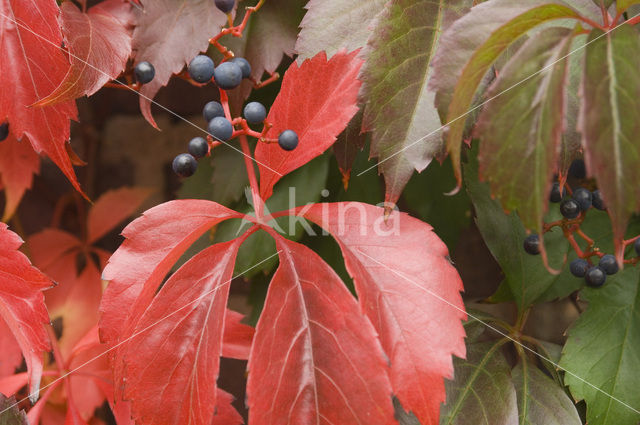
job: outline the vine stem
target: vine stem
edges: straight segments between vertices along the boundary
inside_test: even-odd
[[[57,366],[60,372],[63,376],[65,392],[67,396],[68,403],[73,405],[73,395],[72,395],[70,378],[68,373],[68,364],[66,364],[59,349],[57,338],[54,330],[52,326],[48,324],[47,330],[50,340],[53,352],[54,359]]]

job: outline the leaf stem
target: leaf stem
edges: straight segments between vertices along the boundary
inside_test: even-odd
[[[242,133],[238,136],[244,156],[245,164],[250,183],[254,207],[256,214],[256,218],[261,222],[263,221],[264,205],[259,193],[259,189],[253,162],[253,156],[250,149],[246,135]]]

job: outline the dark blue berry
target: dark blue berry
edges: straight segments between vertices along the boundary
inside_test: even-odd
[[[576,277],[584,277],[586,273],[590,266],[588,262],[584,259],[579,258],[574,260],[570,263],[570,273]]]
[[[215,68],[214,75],[214,79],[219,88],[226,90],[230,90],[236,88],[242,81],[243,74],[240,66],[235,63],[231,62],[222,62],[219,66]]]
[[[137,64],[134,68],[134,73],[137,81],[141,84],[146,84],[150,82],[154,79],[155,75],[155,69],[152,64],[146,61],[142,61]]]
[[[208,122],[217,117],[224,117],[225,115],[223,107],[219,102],[215,101],[209,101],[205,106],[203,110],[203,115],[204,119]]]
[[[241,68],[243,79],[246,79],[250,77],[252,68],[248,61],[244,58],[239,57],[235,57],[230,61],[236,64]]]
[[[251,124],[257,124],[262,123],[265,119],[267,113],[265,107],[261,103],[257,102],[251,102],[246,105],[244,109],[243,114],[246,120]]]
[[[279,135],[278,139],[278,143],[281,148],[286,151],[291,151],[295,149],[298,145],[299,141],[298,136],[296,132],[292,130],[285,130]]]
[[[572,199],[566,199],[562,201],[560,207],[560,211],[563,216],[568,219],[574,219],[578,217],[580,213],[580,207],[576,201]]]
[[[593,207],[599,210],[606,210],[606,207],[603,200],[601,196],[600,190],[596,190],[592,192],[592,203]]]
[[[577,203],[582,211],[587,211],[591,207],[592,203],[592,193],[588,190],[584,188],[577,188],[573,193],[573,198]]]
[[[7,122],[3,122],[5,123],[0,124],[0,142],[5,140],[8,136],[9,132],[9,123]]]
[[[199,83],[206,83],[210,81],[214,74],[214,63],[212,59],[205,55],[198,55],[189,63],[188,70],[189,74],[193,80]]]
[[[586,178],[586,169],[585,165],[584,160],[580,159],[575,159],[571,164],[569,168],[568,173],[572,176],[577,179],[582,179]]]
[[[636,252],[636,254],[640,256],[640,238],[638,238],[634,243],[634,248]]]
[[[612,275],[618,272],[619,268],[615,256],[611,255],[612,254],[607,254],[602,257],[599,262],[598,266],[608,275]]]
[[[209,150],[208,143],[204,138],[200,137],[196,137],[191,139],[188,145],[188,151],[191,155],[197,159],[206,156]]]
[[[566,194],[566,190],[563,186],[562,191],[561,193],[560,188],[560,186],[558,182],[554,182],[552,186],[552,187],[549,198],[550,202],[557,203],[561,201],[562,199]]]
[[[197,161],[192,155],[187,153],[183,153],[176,156],[173,161],[172,166],[174,172],[181,177],[189,177],[194,174],[197,168]]]
[[[210,121],[208,125],[208,132],[216,139],[223,141],[228,141],[231,137],[233,133],[233,127],[230,121],[223,117],[216,117]]]
[[[225,13],[228,13],[232,11],[235,4],[235,0],[215,0],[215,4],[218,9]]]
[[[524,249],[527,253],[532,255],[536,255],[540,254],[540,240],[538,234],[531,234],[524,239],[523,245]]]
[[[592,267],[586,272],[585,277],[585,281],[588,286],[595,287],[600,287],[605,283],[606,279],[606,275],[605,271],[598,266]]]

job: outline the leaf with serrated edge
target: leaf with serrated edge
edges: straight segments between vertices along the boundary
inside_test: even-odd
[[[485,105],[474,131],[480,141],[478,158],[481,178],[490,182],[493,196],[501,201],[503,208],[508,211],[516,210],[524,225],[541,233],[542,219],[548,204],[548,195],[559,155],[565,106],[564,87],[568,61],[562,59],[568,54],[571,44],[572,30],[557,27],[549,29],[527,41],[501,71],[498,78],[487,92],[488,99],[525,80],[522,84],[508,91]]]
[[[451,355],[465,356],[464,332],[461,322],[466,316],[460,293],[463,288],[461,279],[449,260],[447,248],[426,223],[396,211],[386,217],[383,208],[355,202],[340,203],[322,204],[298,208],[296,213],[317,224],[332,234],[341,248],[349,274],[353,277],[362,310],[370,319],[380,336],[383,347],[391,362],[391,380],[394,392],[406,411],[410,411],[424,424],[437,424],[440,403],[445,400],[444,377],[451,378],[453,371]]]
[[[319,256],[305,246],[277,237],[280,264],[269,286],[267,298],[258,323],[248,365],[247,399],[250,411],[250,425],[301,424],[321,423],[347,425],[371,424],[384,425],[395,424],[391,399],[391,387],[388,376],[388,368],[374,329],[359,310],[357,302],[337,275]]]
[[[574,404],[561,387],[533,365],[529,364],[524,358],[512,371],[512,379],[517,395],[520,421],[520,425],[583,425]]]
[[[53,282],[31,264],[27,257],[17,249],[23,244],[19,236],[8,230],[7,225],[0,221],[0,320],[4,320],[16,339],[24,356],[29,374],[30,387],[29,391],[32,402],[38,399],[40,381],[43,369],[43,352],[48,351],[50,347],[48,334],[44,326],[50,323],[42,291],[53,286]]]
[[[565,382],[569,387],[573,396],[578,400],[585,400],[587,405],[587,422],[591,425],[636,425],[640,420],[640,394],[637,390],[640,366],[638,351],[640,343],[640,272],[637,267],[628,267],[614,275],[608,276],[604,287],[596,289],[588,288],[582,290],[581,297],[590,304],[569,332],[569,336],[563,350],[560,366],[570,373],[565,373]],[[635,408],[635,412],[622,403]]]
[[[134,418],[149,425],[181,424],[208,425],[212,422],[215,412],[217,389],[216,382],[218,377],[228,296],[237,251],[245,237],[232,241],[214,245],[200,252],[187,262],[170,277],[141,316],[135,329],[119,353],[125,365],[127,379],[123,381],[125,399],[132,401],[132,410]]]
[[[81,191],[66,148],[70,135],[70,119],[77,119],[77,110],[74,102],[70,101],[51,106],[41,107],[32,107],[34,103],[54,90],[63,79],[69,67],[68,61],[61,49],[62,34],[57,23],[59,8],[54,0],[43,0],[36,2],[20,0],[1,0],[0,5],[0,50],[4,58],[0,63],[0,121],[9,121],[11,132],[19,141],[26,136],[37,153],[44,153],[53,160],[77,190]]]
[[[586,169],[597,181],[612,221],[618,261],[622,262],[623,250],[621,243],[631,214],[640,209],[640,170],[637,165],[640,160],[640,144],[637,139],[640,132],[640,121],[637,117],[637,111],[640,111],[640,75],[637,71],[640,67],[640,56],[628,52],[640,52],[640,33],[629,25],[624,25],[605,35],[601,30],[593,30],[589,37],[586,49],[584,73],[582,89],[582,103],[578,126],[583,136]]]
[[[471,1],[446,2],[442,0],[394,0],[389,2],[382,13],[375,19],[373,32],[362,55],[367,59],[360,76],[363,82],[360,96],[365,106],[363,128],[372,131],[371,154],[380,160],[379,168],[385,177],[387,202],[395,203],[414,171],[422,172],[434,157],[443,158],[444,151],[439,116],[434,104],[435,93],[427,89],[429,65],[435,53],[439,34],[442,28],[445,12],[462,11],[471,5]]]
[[[471,423],[481,425],[518,425],[518,415],[515,390],[511,381],[509,364],[500,350],[507,340],[503,340],[485,343],[473,343],[468,346],[467,360],[458,359],[454,360],[455,374],[455,379],[446,383],[447,395],[447,403],[441,407],[440,425],[466,425]]]
[[[349,52],[365,46],[367,41],[370,36],[374,19],[384,8],[385,4],[388,0],[309,0],[306,6],[307,11],[301,23],[301,28],[295,48],[301,60],[310,58],[324,50],[329,58],[340,50],[345,49]]]
[[[99,239],[119,224],[138,210],[142,204],[151,195],[151,190],[143,188],[134,188],[123,187],[118,189],[109,191],[103,194],[90,209],[87,220],[87,243],[91,244]]]
[[[61,6],[61,21],[71,65],[64,79],[56,89],[44,98],[38,101],[38,105],[49,105],[72,100],[85,95],[90,96],[100,89],[104,84],[117,77],[124,70],[132,49],[131,42],[132,14],[128,20],[119,19],[131,12],[131,5],[121,0],[107,0],[89,9],[88,13],[83,13],[71,2],[64,2]]]
[[[321,52],[313,58],[305,61],[299,66],[294,62],[287,71],[283,79],[281,90],[273,104],[266,119],[274,126],[267,132],[267,138],[277,139],[280,133],[288,129],[296,131],[300,142],[294,151],[285,151],[276,143],[259,143],[255,152],[255,157],[260,173],[260,195],[265,200],[272,195],[274,184],[285,175],[305,164],[325,151],[335,142],[337,136],[341,133],[358,110],[357,103],[357,94],[361,84],[357,77],[363,62],[357,58],[357,52],[336,54],[328,61],[325,53]]]
[[[40,169],[40,159],[26,139],[19,142],[11,133],[0,145],[0,189],[4,190],[6,202],[2,220],[7,222],[15,212],[26,190],[31,188],[34,174],[38,174]]]
[[[446,138],[448,151],[452,158],[456,178],[461,182],[460,158],[462,146],[462,137],[465,126],[467,112],[482,81],[489,68],[506,48],[529,30],[543,23],[558,19],[575,18],[579,16],[577,12],[564,4],[545,4],[545,0],[534,0],[516,3],[509,0],[498,0],[478,5],[462,18],[454,23],[444,34],[434,61],[434,73],[429,86],[437,92],[436,102],[448,126]],[[471,25],[475,30],[466,32],[467,25]],[[490,31],[481,24],[486,22]],[[455,88],[451,94],[451,86]]]
[[[0,393],[0,415],[0,425],[30,425],[26,415],[24,411],[20,411],[17,406],[17,402],[15,397],[6,398],[3,394]]]
[[[133,34],[133,49],[135,53],[135,62],[148,61],[154,66],[156,72],[153,81],[142,86],[140,90],[140,106],[143,116],[156,128],[156,124],[151,114],[151,102],[161,87],[167,84],[172,74],[180,72],[197,54],[207,50],[210,38],[216,35],[227,21],[226,15],[222,12],[209,0],[141,0],[142,7],[135,8],[136,22],[136,27]]]

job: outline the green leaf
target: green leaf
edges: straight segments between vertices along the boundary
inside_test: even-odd
[[[589,43],[586,49],[583,84],[582,88],[583,100],[579,121],[579,128],[584,137],[585,163],[590,174],[595,176],[611,217],[618,258],[621,258],[620,244],[632,213],[640,208],[640,169],[638,165],[640,158],[640,122],[638,115],[640,104],[640,33],[629,25],[624,25],[606,35],[600,30],[593,30],[589,37]]]
[[[526,253],[523,248],[523,243],[526,236],[525,228],[516,213],[506,214],[498,202],[492,198],[487,184],[479,182],[477,178],[477,160],[474,155],[469,155],[469,163],[465,165],[465,181],[469,195],[475,208],[477,225],[487,246],[504,272],[505,280],[521,312],[540,298],[556,281],[556,277],[548,272],[543,265],[540,256],[533,256]],[[561,268],[564,255],[568,248],[568,243],[560,229],[556,228],[544,235],[544,241],[551,267]],[[561,218],[558,209],[549,213],[548,217],[549,221]]]
[[[466,425],[470,424],[485,425],[509,425],[518,423],[518,415],[515,390],[510,378],[510,368],[500,349],[507,340],[503,339],[495,342],[470,344],[467,348],[467,360],[454,358],[454,381],[446,381],[447,402],[441,408],[440,425]]]
[[[228,206],[238,201],[244,194],[244,188],[249,185],[243,155],[232,149],[225,146],[219,146],[212,151],[211,157],[206,157],[200,160],[195,174],[184,182],[178,192],[179,198],[206,199]]]
[[[608,277],[604,287],[598,289],[586,288],[581,293],[582,297],[589,302],[589,306],[569,332],[569,337],[564,348],[560,366],[569,372],[565,374],[565,381],[574,397],[587,402],[587,420],[590,425],[636,425],[640,420],[640,392],[638,392],[638,382],[640,378],[640,299],[639,283],[640,270],[636,267],[628,267],[614,275]]]
[[[554,3],[545,4],[545,0],[533,0],[525,2],[518,2],[511,0],[496,0],[483,3],[475,7],[465,16],[454,23],[444,34],[434,62],[434,74],[430,86],[437,91],[436,102],[448,124],[447,149],[451,155],[457,180],[461,183],[460,157],[467,112],[486,73],[507,47],[530,30],[543,23],[558,19],[575,18],[579,16],[576,11],[564,4]]]
[[[382,11],[387,0],[310,0],[306,6],[307,12],[302,20],[300,33],[295,46],[301,60],[311,58],[321,51],[326,51],[328,59],[340,49],[345,49],[349,52],[365,46],[371,33],[370,28],[371,23],[378,13]]]
[[[361,97],[365,104],[364,128],[372,130],[371,156],[379,158],[379,169],[385,177],[387,202],[395,203],[415,170],[422,172],[434,157],[442,158],[444,153],[439,116],[434,106],[434,93],[427,89],[430,62],[434,55],[445,16],[462,13],[472,1],[462,0],[447,2],[443,0],[391,0],[375,21],[375,28],[363,53],[367,60],[361,72],[363,83]]]
[[[1,392],[0,394],[0,416],[0,425],[29,425],[29,422],[25,413],[25,412],[18,409],[16,400],[14,396],[7,398]]]
[[[324,154],[310,162],[305,166],[287,175],[276,185],[273,195],[266,201],[265,214],[286,210],[299,206],[317,202],[321,197],[321,191],[325,189],[328,174],[329,156]],[[250,236],[242,245],[237,256],[235,269],[238,273],[250,270],[243,275],[249,278],[261,272],[268,273],[277,264],[276,247],[272,236],[260,230]],[[231,220],[221,223],[217,228],[214,239],[216,243],[231,240],[249,227],[250,223],[239,220]],[[276,219],[277,229],[283,231],[286,237],[293,240],[299,240],[303,235],[305,230],[297,218],[288,216]],[[248,208],[243,212],[250,213],[253,208]],[[251,199],[251,195],[247,192],[247,199]],[[262,261],[271,256],[270,260]],[[259,263],[259,267],[252,267]]]
[[[574,404],[559,385],[534,366],[528,364],[525,358],[512,370],[512,379],[517,393],[519,412],[519,425],[583,425]]]
[[[480,173],[490,184],[493,195],[499,199],[506,210],[517,210],[520,218],[526,227],[541,231],[542,219],[547,206],[551,180],[556,167],[563,129],[564,103],[564,87],[568,61],[562,59],[568,54],[571,43],[572,30],[564,28],[550,28],[542,33],[529,39],[509,61],[487,93],[487,98],[495,98],[484,106],[475,130],[476,136],[481,139],[479,154]]]
[[[618,13],[622,13],[628,9],[632,6],[638,4],[640,4],[640,0],[617,0],[616,3],[616,8]],[[613,2],[612,1],[608,1],[609,5]]]
[[[338,137],[332,148],[334,154],[336,158],[342,177],[343,185],[346,191],[348,187],[352,167],[358,153],[362,151],[366,143],[366,133],[361,132],[363,112],[361,108],[360,110],[352,119],[346,128]]]

